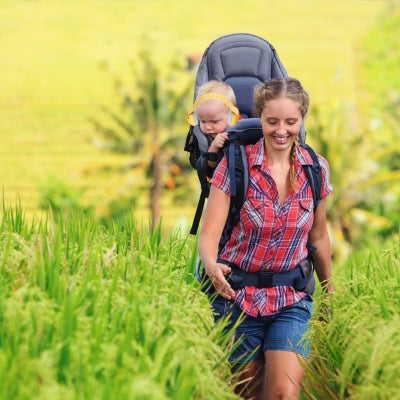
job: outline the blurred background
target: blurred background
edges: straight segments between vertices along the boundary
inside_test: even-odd
[[[236,0],[171,1],[161,0],[2,0],[0,6],[0,140],[1,162],[0,177],[5,205],[20,204],[26,215],[34,219],[50,209],[54,212],[68,212],[74,209],[93,214],[105,223],[132,212],[139,222],[156,224],[161,217],[164,229],[169,230],[179,227],[184,231],[191,224],[199,193],[199,184],[183,149],[188,127],[185,120],[186,108],[192,103],[196,65],[203,52],[212,41],[225,34],[240,32],[256,34],[274,45],[289,74],[300,79],[310,94],[312,109],[306,122],[308,142],[330,162],[334,192],[329,196],[328,213],[334,253],[339,260],[345,258],[351,250],[374,240],[394,239],[399,229],[399,194],[400,47],[398,41],[400,26],[399,1],[379,0],[250,0],[246,3]]]

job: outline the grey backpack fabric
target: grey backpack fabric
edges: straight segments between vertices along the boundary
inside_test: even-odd
[[[288,75],[273,45],[261,37],[247,33],[235,33],[220,37],[210,43],[204,52],[197,71],[194,92],[194,99],[196,99],[199,87],[210,80],[222,80],[231,86],[235,93],[240,114],[244,119],[256,117],[253,105],[253,93],[255,87],[272,78],[286,77]],[[206,137],[198,127],[192,127],[189,131],[185,146],[185,150],[191,153],[190,159],[191,165],[195,168],[198,157],[207,152],[209,144]],[[298,137],[300,141],[305,142],[305,130],[303,125]]]
[[[211,80],[221,80],[230,85],[235,93],[238,108],[242,118],[251,120],[256,117],[253,102],[254,88],[269,79],[289,76],[273,45],[261,37],[247,33],[235,33],[220,37],[210,43],[204,52],[199,65],[195,81],[194,100],[197,98],[199,87]],[[205,158],[210,144],[209,139],[200,129],[198,125],[191,126],[187,135],[184,150],[188,152],[190,164],[197,170],[202,189],[191,232],[196,232],[205,201],[208,196],[208,179],[212,174]],[[299,141],[304,143],[306,134],[303,124],[299,133]]]

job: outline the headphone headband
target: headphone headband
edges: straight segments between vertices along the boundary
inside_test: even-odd
[[[239,112],[238,108],[231,103],[227,97],[219,93],[212,92],[210,93],[206,93],[198,97],[195,102],[187,111],[187,120],[189,124],[193,126],[197,125],[195,114],[196,108],[202,103],[208,100],[214,99],[219,100],[226,104],[231,111],[232,115],[230,125],[235,125],[239,118]]]

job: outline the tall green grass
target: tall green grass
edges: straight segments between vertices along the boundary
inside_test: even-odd
[[[169,239],[162,237],[160,228],[153,232],[137,227],[134,220],[125,220],[122,225],[111,224],[107,229],[99,225],[92,217],[76,215],[51,217],[44,221],[26,224],[21,208],[3,209],[0,228],[0,398],[5,399],[223,399],[234,398],[225,354],[219,344],[221,332],[214,327],[207,300],[200,292],[191,272],[194,242],[176,235]]]
[[[385,249],[374,250],[372,246],[361,253],[354,254],[345,265],[336,269],[336,292],[332,307],[332,317],[326,322],[315,321],[313,328],[313,356],[307,372],[306,387],[307,398],[322,400],[326,399],[389,400],[400,398],[400,381],[398,373],[400,369],[400,242],[395,238],[395,243]]]
[[[235,377],[231,375],[226,359],[230,339],[221,333],[223,327],[214,325],[207,298],[201,293],[193,275],[196,254],[195,241],[178,233],[166,237],[159,228],[152,232],[129,218],[103,226],[90,216],[77,214],[50,216],[39,221],[27,222],[19,205],[12,208],[3,207],[0,222],[0,399],[28,399],[234,399],[233,388]],[[303,398],[323,400],[327,399],[382,400],[400,398],[400,382],[398,378],[400,345],[400,244],[398,239],[381,249],[369,249],[353,255],[345,265],[334,267],[336,292],[331,305],[318,293],[315,297],[316,314],[310,332],[312,336],[312,353],[306,368]],[[319,310],[331,306],[331,317],[324,321],[319,320]]]

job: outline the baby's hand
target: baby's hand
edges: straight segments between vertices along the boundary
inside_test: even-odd
[[[223,148],[225,142],[228,138],[228,134],[227,132],[223,132],[218,134],[217,134],[211,144],[209,150],[209,152],[213,152],[217,153],[221,148]]]

